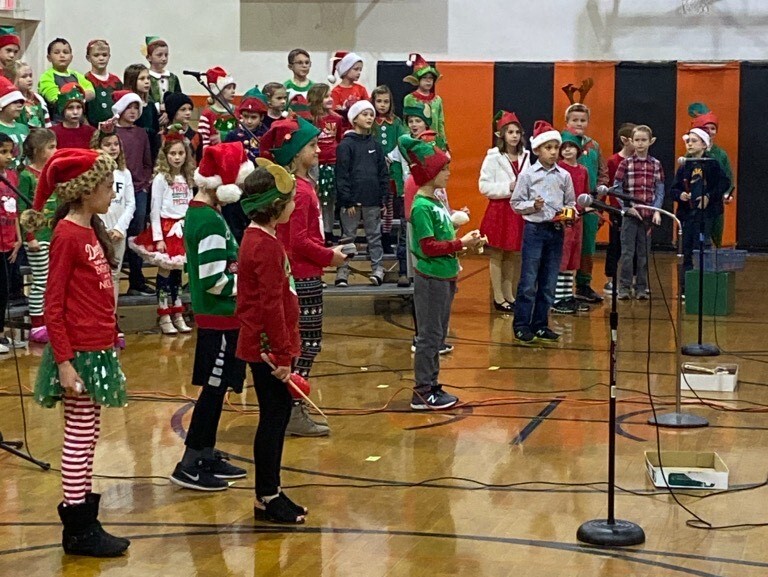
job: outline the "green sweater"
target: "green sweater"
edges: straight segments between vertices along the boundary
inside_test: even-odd
[[[609,185],[608,176],[607,165],[602,155],[599,143],[586,135],[577,138],[581,141],[583,151],[578,160],[579,164],[587,168],[589,179],[589,191],[595,191],[598,185]]]
[[[405,126],[402,120],[398,117],[394,116],[391,122],[383,120],[380,116],[375,120],[372,133],[374,138],[382,148],[386,157],[397,148],[397,143],[400,136],[408,134],[408,130]],[[389,157],[390,161],[388,167],[390,178],[395,184],[397,195],[399,197],[403,196],[404,177],[401,163],[396,161]]]
[[[237,261],[238,245],[220,212],[211,206],[197,201],[191,201],[185,217],[184,235],[191,302],[198,326],[220,330],[237,328],[235,313],[237,286]]]
[[[452,241],[456,239],[454,227],[447,210],[441,201],[417,193],[413,202],[410,218],[411,229],[411,252],[415,258],[415,267],[418,272],[425,276],[443,279],[452,279],[457,277],[459,272],[459,262],[455,254],[451,254],[434,257],[429,257],[421,250],[420,240],[432,237],[438,241]]]
[[[733,172],[729,158],[725,150],[721,147],[715,144],[714,143],[709,151],[709,155],[717,160],[731,183],[730,187],[724,192],[724,196],[730,196],[733,192],[735,188],[735,184],[733,178]]]
[[[442,140],[447,141],[445,129],[445,120],[443,102],[440,96],[435,94],[431,100],[427,100],[415,96],[415,91],[405,96],[403,103],[403,107],[421,106],[425,103],[430,105],[431,111],[431,122],[430,129],[436,132]]]
[[[73,70],[68,70],[64,73],[56,72],[53,68],[49,68],[40,77],[38,84],[38,91],[48,104],[50,112],[57,112],[57,100],[62,86],[69,82],[77,82],[85,92],[94,92],[93,84],[80,73]]]
[[[43,214],[47,221],[47,225],[33,234],[35,241],[50,243],[52,236],[52,230],[50,226],[59,205],[57,194],[52,194],[45,203],[42,210]],[[34,201],[35,192],[38,180],[38,177],[28,169],[24,169],[19,176],[19,188],[20,192],[29,198]],[[20,208],[19,212],[30,208],[22,198],[19,201]]]

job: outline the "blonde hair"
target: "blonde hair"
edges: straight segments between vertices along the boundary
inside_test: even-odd
[[[158,155],[153,176],[160,174],[164,175],[166,181],[170,186],[174,181],[174,177],[172,174],[172,170],[168,162],[167,155],[171,148],[176,144],[181,144],[184,148],[186,156],[185,161],[180,168],[179,173],[186,181],[189,187],[194,186],[194,173],[196,165],[192,152],[186,140],[171,139],[173,140],[165,140],[162,145]]]
[[[568,122],[569,118],[572,113],[578,112],[585,113],[589,119],[590,115],[590,110],[585,104],[579,103],[574,103],[569,106],[566,110],[565,115],[565,121]]]
[[[632,130],[632,137],[634,138],[635,134],[639,132],[643,132],[649,135],[649,139],[653,139],[653,132],[651,128],[649,126],[645,125],[636,125]]]

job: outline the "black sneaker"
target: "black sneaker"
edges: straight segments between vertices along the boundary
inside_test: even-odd
[[[218,451],[214,451],[214,459],[206,461],[206,463],[213,474],[216,478],[225,480],[228,479],[238,479],[246,477],[247,473],[245,469],[235,466],[230,463],[227,455]]]
[[[522,328],[514,331],[514,339],[519,343],[528,345],[533,343],[536,337],[532,331],[528,328]]]
[[[576,314],[577,310],[575,305],[567,298],[563,298],[565,299],[560,299],[554,302],[552,306],[552,312],[558,314],[567,315],[571,315]]]
[[[547,342],[553,342],[557,341],[561,336],[547,327],[535,331],[535,339]]]
[[[575,298],[590,303],[599,303],[603,301],[604,297],[596,292],[589,286],[582,286],[576,288]]]
[[[577,312],[588,312],[592,309],[589,305],[581,301],[579,301],[573,297],[571,297],[567,300],[569,300],[571,305],[574,307]]]
[[[454,345],[446,343],[443,343],[440,348],[439,350],[439,354],[442,355],[448,354],[454,351]]]
[[[171,482],[181,487],[194,490],[210,492],[215,491],[222,491],[227,489],[229,485],[226,481],[217,477],[213,474],[209,465],[210,461],[205,463],[202,459],[190,467],[183,467],[181,463],[178,463],[170,477]]]
[[[414,392],[410,406],[412,410],[438,410],[450,408],[458,402],[458,398],[444,391],[439,387],[433,387],[429,393],[420,395]]]
[[[128,289],[127,294],[130,296],[152,296],[156,294],[155,290],[149,286],[149,285],[145,284],[139,287],[133,287]]]

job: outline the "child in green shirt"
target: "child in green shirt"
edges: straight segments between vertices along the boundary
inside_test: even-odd
[[[56,111],[58,98],[61,87],[72,82],[79,84],[83,89],[86,101],[92,100],[95,95],[94,87],[90,81],[82,74],[69,68],[73,58],[71,44],[63,38],[56,38],[47,46],[47,60],[51,63],[52,67],[45,71],[41,76],[38,83],[38,91],[48,104],[49,111]]]

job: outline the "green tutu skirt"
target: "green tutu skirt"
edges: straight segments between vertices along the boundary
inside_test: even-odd
[[[72,364],[83,382],[85,391],[95,402],[101,405],[111,407],[122,407],[126,405],[126,396],[125,377],[120,365],[115,349],[107,349],[99,351],[76,352]],[[45,347],[36,380],[34,393],[36,402],[42,406],[48,408],[54,407],[62,398],[64,391],[59,379],[58,366],[55,361],[51,345]]]
[[[327,164],[319,164],[319,176],[318,181],[319,197],[324,206],[329,203],[327,202],[336,200],[336,187],[335,166]]]

